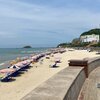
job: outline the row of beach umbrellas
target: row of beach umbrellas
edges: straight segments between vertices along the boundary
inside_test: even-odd
[[[43,54],[40,54],[36,55],[32,57],[31,57],[28,59],[17,63],[7,68],[1,69],[0,72],[0,80],[2,81],[4,81],[8,80],[9,76],[10,77],[15,73],[21,70],[22,69],[26,68],[27,67],[34,61],[35,62],[41,58],[42,57],[46,55]],[[3,75],[2,76],[2,74],[3,74]],[[5,74],[5,75],[4,76],[4,74]],[[5,77],[2,77],[3,76]]]
[[[29,66],[32,62],[36,62],[41,58],[47,55],[49,55],[53,53],[55,54],[56,53],[61,52],[65,52],[65,50],[63,49],[58,49],[56,50],[57,49],[50,51],[44,53],[38,54],[28,58],[23,61],[17,62],[19,63],[14,64],[11,66],[7,68],[3,69],[0,70],[0,79],[2,81],[8,80],[13,74],[21,70],[22,69],[23,69]],[[57,60],[61,58],[57,58],[56,60]],[[1,77],[2,75],[2,73],[4,77]]]

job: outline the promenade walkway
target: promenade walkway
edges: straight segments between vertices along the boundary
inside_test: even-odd
[[[79,94],[79,99],[77,100],[100,100],[100,88],[97,87],[98,82],[100,84],[100,67],[97,68],[93,71],[91,72],[89,76],[86,80],[81,91],[80,96]],[[99,86],[100,86],[100,85],[99,85]]]

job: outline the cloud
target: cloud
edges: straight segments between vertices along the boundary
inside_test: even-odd
[[[26,0],[26,3],[25,0],[9,0],[11,1],[5,0],[0,0],[0,37],[1,41],[4,41],[4,37],[8,42],[8,45],[10,45],[12,41],[13,43],[12,47],[13,46],[24,44],[32,44],[33,46],[37,44],[38,46],[42,45],[43,46],[54,45],[52,46],[56,45],[61,42],[71,41],[73,38],[77,37],[83,32],[91,28],[93,28],[98,27],[100,18],[100,14],[98,11],[95,7],[94,5],[92,9],[90,9],[91,7],[86,5],[90,3],[90,0],[89,1],[83,0],[81,0],[81,3],[79,0],[75,0],[73,3],[72,0],[68,1],[62,0],[55,0],[47,1],[43,0],[40,2],[41,0]],[[98,1],[96,0],[96,2],[100,2]],[[92,3],[94,3],[93,0]],[[84,4],[85,6],[85,7],[83,6]],[[96,12],[93,11],[97,10],[96,11]],[[15,42],[18,41],[17,43]]]

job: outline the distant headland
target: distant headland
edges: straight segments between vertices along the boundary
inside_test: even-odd
[[[75,38],[69,43],[62,43],[58,44],[57,48],[58,47],[100,47],[100,29],[99,28],[93,29],[92,29],[88,31],[84,32],[79,36],[81,37]]]

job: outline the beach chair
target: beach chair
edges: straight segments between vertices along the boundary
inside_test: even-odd
[[[54,64],[50,65],[51,68],[55,68],[58,67],[56,61]]]

